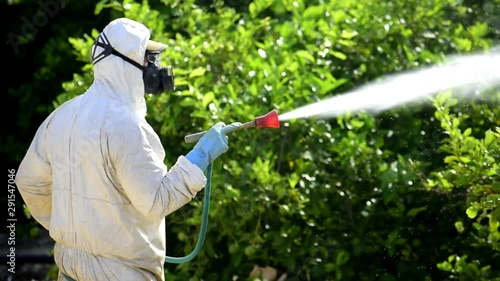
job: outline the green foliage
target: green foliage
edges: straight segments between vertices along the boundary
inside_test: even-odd
[[[166,265],[166,280],[244,280],[255,264],[274,267],[294,280],[489,280],[499,275],[499,224],[500,92],[487,92],[491,99],[462,101],[454,98],[451,92],[442,93],[429,103],[389,111],[377,116],[355,113],[329,120],[295,120],[283,122],[280,129],[239,130],[229,137],[230,149],[214,163],[210,217],[206,241],[202,252],[190,264]],[[256,0],[241,8],[224,2],[167,1],[162,5],[129,1],[100,1],[95,8],[97,14],[111,8],[113,15],[129,17],[141,21],[152,29],[152,37],[169,45],[163,56],[165,63],[175,66],[176,92],[147,97],[148,120],[159,134],[167,152],[166,165],[171,166],[179,156],[188,152],[193,146],[184,143],[184,135],[207,129],[216,122],[248,121],[273,109],[283,112],[329,97],[389,74],[441,62],[449,54],[488,50],[498,38],[493,10],[498,1],[482,1],[482,9],[471,9],[480,4],[446,0],[400,1],[347,0],[337,1],[278,1]],[[203,202],[198,199],[168,217],[167,252],[168,256],[184,256],[192,250],[197,240]],[[76,59],[88,63],[64,85],[64,92],[53,101],[54,106],[82,93],[92,80],[89,50],[98,31],[94,29],[91,34],[70,39]]]
[[[451,255],[447,260],[437,265],[439,269],[447,272],[451,272],[452,276],[457,276],[456,280],[457,279],[463,281],[472,280],[476,281],[499,280],[499,278],[495,278],[493,279],[489,276],[490,266],[480,267],[480,262],[476,260],[472,262],[467,262],[467,255],[461,257],[456,255]]]
[[[500,168],[498,163],[500,154],[500,126],[476,133],[482,136],[479,138],[472,135],[473,129],[462,125],[470,116],[461,112],[455,113],[451,110],[458,103],[458,99],[452,98],[452,93],[448,92],[437,96],[433,102],[436,109],[435,116],[448,136],[439,148],[449,154],[444,159],[445,166],[437,171],[433,171],[425,184],[427,189],[437,189],[452,193],[457,189],[466,194],[464,202],[466,209],[464,215],[458,217],[458,221],[454,223],[458,233],[464,237],[468,238],[472,246],[485,249],[494,255],[498,255],[500,234],[499,228],[500,224]],[[438,264],[439,269],[450,272],[461,280],[491,280],[486,278],[492,277],[490,272],[491,266],[478,267],[479,259],[470,263],[466,262],[467,254],[461,258],[455,254],[449,257],[447,261]],[[487,109],[494,116],[500,116],[500,111],[498,107]],[[500,92],[494,93],[496,99],[500,100]],[[464,224],[467,219],[472,220]]]

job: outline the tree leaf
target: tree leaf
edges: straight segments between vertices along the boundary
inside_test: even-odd
[[[211,102],[215,99],[215,95],[213,91],[206,93],[203,97],[202,102],[202,106],[205,107]]]
[[[472,131],[471,128],[467,128],[464,132],[463,135],[465,136],[469,136],[470,135]]]
[[[314,56],[307,51],[303,50],[300,50],[296,52],[296,55],[299,57],[304,58],[314,63],[315,61],[315,60]]]
[[[457,221],[456,223],[455,221],[455,227],[459,233],[463,233],[464,229],[463,223],[461,221]]]
[[[337,51],[333,51],[332,49],[329,53],[333,56],[341,60],[346,60],[347,58],[347,57],[344,53]]]
[[[467,216],[472,219],[476,217],[478,212],[477,208],[476,208],[472,206],[470,207],[466,210],[466,212]]]
[[[449,155],[451,156],[447,156],[444,158],[444,162],[448,164],[451,164],[457,161],[458,159],[458,157],[453,155]]]
[[[189,78],[191,78],[201,76],[206,72],[206,68],[200,66],[195,69],[190,73]]]
[[[459,159],[464,163],[470,163],[471,161],[470,157],[466,156],[460,156]]]
[[[494,133],[490,130],[489,130],[485,132],[485,137],[484,142],[486,146],[488,146],[494,141],[495,137]]]
[[[408,216],[413,217],[417,215],[419,213],[423,211],[427,210],[427,207],[423,206],[425,207],[419,207],[410,209],[407,214]]]

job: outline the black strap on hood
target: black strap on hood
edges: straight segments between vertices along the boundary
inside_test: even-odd
[[[100,47],[104,50],[96,56],[96,52],[97,48],[94,48],[92,55],[92,61],[94,65],[106,57],[112,54],[118,56],[140,69],[143,70],[144,68],[142,65],[133,60],[114,49],[108,39],[104,33],[101,33],[96,40],[95,45]]]

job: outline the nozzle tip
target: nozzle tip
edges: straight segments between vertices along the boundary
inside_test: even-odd
[[[280,122],[278,116],[278,114],[276,110],[272,110],[272,111],[262,116],[259,116],[254,119],[257,128],[279,128],[280,126]]]

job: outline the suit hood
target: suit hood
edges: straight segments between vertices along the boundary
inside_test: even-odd
[[[121,105],[129,108],[135,112],[139,116],[144,117],[146,113],[145,93],[142,70],[136,66],[122,58],[109,52],[111,49],[105,48],[100,45],[94,44],[92,48],[92,57],[94,64],[94,82],[88,91],[97,93],[118,101]],[[119,18],[110,22],[103,30],[96,41],[109,45],[116,51],[127,57],[141,66],[143,65],[145,53],[148,46],[150,35],[149,29],[143,24],[127,18]]]

